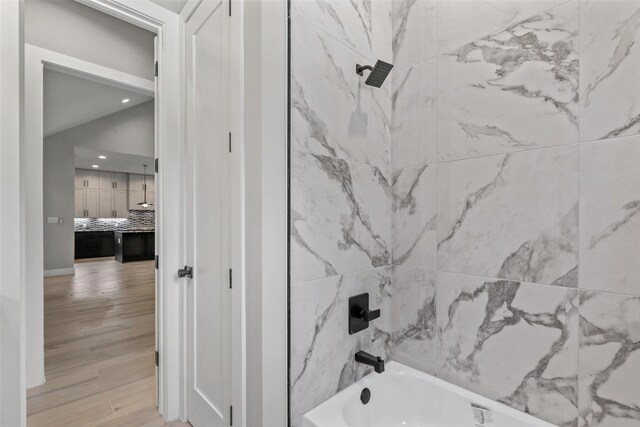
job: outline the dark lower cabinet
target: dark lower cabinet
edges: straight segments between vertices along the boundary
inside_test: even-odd
[[[149,232],[120,232],[115,231],[115,260],[122,263],[131,261],[152,260],[155,258],[155,234],[153,231]]]
[[[75,232],[75,259],[93,258],[102,257],[114,256],[114,232],[110,231],[89,231],[85,232]]]

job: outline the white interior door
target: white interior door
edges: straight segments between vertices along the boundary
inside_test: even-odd
[[[229,131],[227,112],[229,108],[228,87],[228,16],[227,3],[219,0],[204,0],[186,22],[185,33],[187,123],[187,213],[187,261],[193,268],[193,278],[187,280],[187,317],[188,387],[187,416],[194,427],[218,427],[230,425],[231,409],[231,300],[230,277],[231,267],[230,224]]]

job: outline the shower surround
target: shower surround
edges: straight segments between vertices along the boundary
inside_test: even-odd
[[[561,426],[640,426],[640,87],[640,2],[616,0],[473,0],[317,1],[291,0],[291,418],[294,426],[301,415],[370,371],[353,363],[353,354],[360,349],[401,362]],[[368,330],[349,337],[347,330],[347,298],[366,291],[383,314]],[[355,73],[355,63],[372,63],[379,58],[396,66],[381,89],[369,89]]]

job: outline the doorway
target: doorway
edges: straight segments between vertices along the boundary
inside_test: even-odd
[[[46,63],[43,72],[43,147],[44,279],[43,290],[45,383],[29,390],[27,402],[27,426],[56,426],[105,424],[138,425],[163,420],[156,408],[156,367],[154,362],[156,346],[155,208],[155,123],[154,92],[85,74],[80,70],[60,69]],[[153,50],[153,36],[150,32],[150,46]]]

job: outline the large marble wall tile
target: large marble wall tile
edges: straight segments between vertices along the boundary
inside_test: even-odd
[[[438,157],[443,160],[467,158],[578,142],[578,42],[579,2],[572,1],[440,56],[438,68],[439,101],[438,120]]]
[[[366,56],[370,59],[374,50],[373,39],[373,2],[378,0],[291,0],[291,10],[318,28],[322,29],[346,45]]]
[[[581,81],[581,140],[586,141],[640,133],[640,87],[637,82],[640,65],[640,2],[624,0],[581,0],[581,63],[580,67]]]
[[[436,225],[436,169],[435,165],[403,169],[393,174],[393,223],[392,234],[393,246],[392,257],[394,265],[398,265],[427,268],[432,270],[436,269],[436,248],[437,244]]]
[[[436,326],[436,276],[434,271],[394,266],[392,274],[390,303],[391,307],[391,333],[389,337],[391,358],[395,360],[436,376],[442,364],[439,338]]]
[[[562,147],[438,164],[437,189],[438,270],[488,277],[573,287],[577,286],[578,244],[578,146]]]
[[[580,288],[601,290],[640,296],[640,136],[607,141],[581,144],[580,185]]]
[[[579,373],[580,391],[579,395],[580,411],[580,426],[617,427],[640,427],[640,298],[586,291],[581,291],[580,300],[580,342]]]
[[[380,130],[381,122],[380,109],[382,94],[378,94],[373,98],[371,87],[364,84],[364,78],[355,73],[355,63],[365,64],[369,60],[297,16],[293,16],[291,27],[292,36],[291,47],[291,138],[292,148],[361,162],[382,167],[388,167],[390,160],[390,139],[381,137]],[[390,121],[390,111],[385,111],[388,116],[384,120]],[[388,84],[390,90],[390,79]]]
[[[354,362],[354,354],[359,350],[372,351],[372,328],[353,335],[348,334],[348,298],[363,292],[369,292],[374,301],[379,297],[379,293],[387,292],[390,285],[390,269],[387,267],[379,269],[353,273],[310,282],[292,284],[290,305],[291,315],[291,354],[290,365],[291,419],[295,419],[368,373],[371,369]],[[389,314],[388,307],[380,307],[383,318]]]
[[[368,121],[368,133],[369,137],[365,147],[361,147],[363,151],[368,152],[365,163],[371,164],[385,168],[389,168],[391,163],[392,137],[392,80],[390,75],[381,88],[372,90],[371,105]]]
[[[435,58],[411,68],[393,71],[393,87],[392,164],[395,169],[411,166],[416,166],[428,164],[435,162],[437,134],[437,59]]]
[[[388,174],[379,168],[329,157],[292,150],[291,157],[291,278],[293,283],[317,279],[353,271],[369,269],[390,264],[391,224],[391,182]]]
[[[568,0],[438,0],[438,48],[440,52],[446,52],[501,29],[505,28],[567,1]]]
[[[437,324],[441,337],[445,362],[440,375],[444,379],[561,426],[575,426],[577,417],[578,323],[578,290],[572,289],[489,279],[439,272],[437,279]]]
[[[393,55],[394,65],[398,70],[406,68],[433,57],[437,54],[437,0],[395,0],[392,6],[393,48]]]
[[[372,0],[373,32],[372,40],[373,44],[373,54],[371,60],[380,59],[389,63],[393,63],[392,32],[392,4],[397,0]]]

